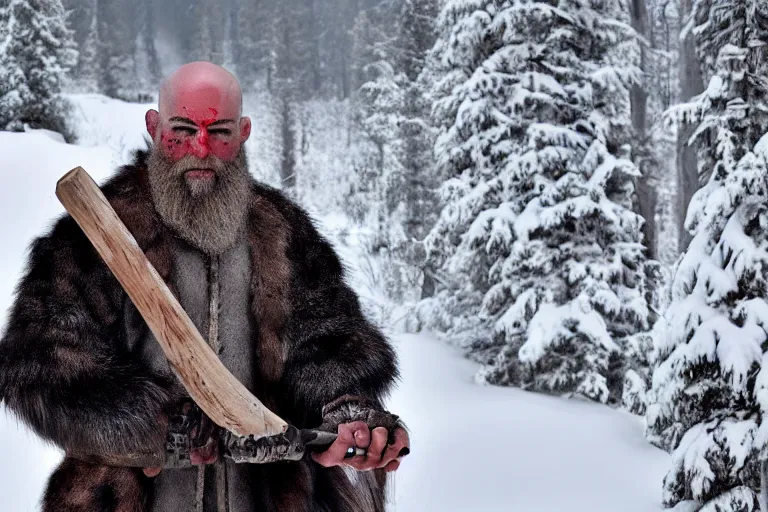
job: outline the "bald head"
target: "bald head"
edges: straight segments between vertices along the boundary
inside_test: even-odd
[[[149,110],[146,116],[147,131],[168,159],[178,160],[188,155],[193,155],[198,158],[205,158],[210,154],[227,161],[233,160],[240,151],[242,144],[250,137],[251,119],[242,116],[242,91],[236,78],[225,69],[209,62],[200,61],[184,65],[165,80],[161,87],[159,98],[159,111]]]
[[[207,117],[211,115],[213,110],[229,116],[239,118],[242,112],[242,93],[239,83],[233,75],[222,67],[208,62],[201,61],[187,64],[180,68],[164,81],[160,89],[159,102],[159,107],[161,118],[167,113],[175,112],[179,106],[188,114],[193,117]]]

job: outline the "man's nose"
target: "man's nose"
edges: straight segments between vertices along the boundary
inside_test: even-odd
[[[208,133],[206,129],[202,128],[196,133],[192,147],[192,151],[193,155],[199,158],[205,158],[209,155],[210,151]]]

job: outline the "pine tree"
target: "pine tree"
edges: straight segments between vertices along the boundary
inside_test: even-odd
[[[68,27],[73,30],[75,41],[80,48],[87,36],[88,29],[91,25],[94,0],[61,0],[66,13],[67,13],[66,19]]]
[[[98,85],[101,93],[108,96],[129,101],[137,101],[136,51],[137,35],[135,28],[136,10],[136,5],[106,0],[96,0],[96,16],[98,25],[99,57],[98,69],[99,73]]]
[[[272,23],[276,28],[271,31],[272,45],[270,68],[272,91],[279,105],[282,141],[282,157],[280,173],[282,185],[286,190],[294,191],[298,179],[297,172],[299,166],[299,150],[305,142],[300,135],[305,132],[301,119],[301,102],[312,98],[314,94],[315,74],[313,70],[314,60],[314,37],[310,28],[312,24],[312,7],[305,2],[298,0],[287,0],[277,5]]]
[[[194,19],[196,23],[195,31],[195,36],[191,41],[192,60],[198,60],[214,62],[214,47],[212,31],[212,16],[215,5],[204,0],[194,0],[191,4],[194,10]]]
[[[371,192],[355,199],[375,218],[378,240],[377,244],[386,243],[386,231],[396,206],[387,195],[394,186],[394,174],[400,174],[401,163],[394,147],[399,134],[399,128],[404,118],[404,94],[407,77],[397,68],[393,34],[397,29],[385,22],[389,13],[380,7],[361,10],[355,20],[352,32],[352,56],[351,71],[354,123],[360,138],[369,143],[370,151],[363,151],[359,154],[367,163],[362,174],[358,175],[358,192]]]
[[[368,216],[376,231],[368,247],[381,261],[383,286],[392,299],[399,304],[418,300],[422,293],[423,257],[419,241],[423,239],[436,216],[436,201],[432,191],[437,185],[432,158],[433,132],[428,119],[431,104],[426,95],[427,79],[422,77],[427,52],[431,49],[435,39],[434,22],[437,10],[436,1],[403,0],[393,12],[390,5],[361,11],[356,20],[353,33],[353,83],[364,82],[353,96],[358,139],[356,155],[360,171],[355,173],[356,182],[348,208]]]
[[[677,71],[680,51],[680,19],[677,2],[666,0],[652,0],[649,5],[650,31],[648,59],[649,72],[644,74],[646,88],[649,92],[648,111],[649,136],[646,140],[652,156],[650,172],[656,180],[658,249],[656,258],[667,267],[671,268],[680,254],[678,224],[678,180],[676,164],[676,150],[677,134],[665,123],[663,113],[680,99],[680,82]]]
[[[695,31],[697,53],[710,82],[702,94],[670,111],[671,120],[695,127],[692,142],[701,141],[698,174],[709,179],[692,199],[686,227],[693,238],[675,271],[672,292],[673,302],[655,331],[653,357],[658,366],[653,374],[652,402],[647,415],[647,434],[652,443],[672,451],[673,466],[664,480],[664,502],[668,508],[689,500],[701,511],[731,510],[758,511],[759,459],[767,457],[768,426],[761,420],[768,409],[768,372],[764,365],[768,308],[765,298],[768,287],[766,240],[768,225],[768,210],[764,201],[768,195],[768,101],[766,46],[768,33],[763,22],[768,14],[762,2],[747,0],[694,1],[687,29]]]
[[[94,65],[97,49],[94,43],[97,42],[97,25],[94,21],[97,0],[61,0],[67,14],[67,25],[73,32],[79,55],[77,63],[73,71],[73,79],[71,83],[73,90],[80,92],[97,92],[97,73]]]
[[[143,0],[136,4],[137,14],[135,31],[136,35],[134,63],[135,67],[134,74],[136,91],[134,95],[138,101],[152,101],[156,95],[155,91],[159,88],[161,77],[160,63],[155,44],[156,39],[153,7],[150,0]]]
[[[90,21],[86,31],[87,35],[80,46],[79,54],[75,74],[78,90],[81,92],[96,92],[99,90],[100,62],[99,53],[101,46],[99,39],[99,31],[96,5],[94,4],[99,0],[94,0],[92,7],[89,11]]]
[[[396,149],[401,166],[391,189],[392,201],[398,203],[401,214],[399,221],[401,237],[396,248],[398,259],[406,266],[417,270],[418,287],[416,299],[424,298],[432,295],[434,289],[433,272],[424,259],[422,242],[437,220],[438,200],[435,191],[439,184],[432,154],[435,138],[435,132],[429,121],[432,106],[428,91],[432,78],[432,69],[424,69],[428,53],[434,45],[436,37],[435,23],[438,12],[438,2],[434,0],[405,0],[399,12],[397,37],[394,42],[395,66],[404,76],[403,96],[401,110],[402,118],[399,123]],[[402,270],[406,276],[410,273],[407,268]]]
[[[393,51],[392,44],[394,39],[393,28],[394,22],[383,5],[360,10],[354,20],[351,30],[351,46],[349,68],[351,92],[353,96],[360,90],[363,85],[376,79],[380,74],[378,68],[383,61],[392,66]]]
[[[489,288],[487,273],[492,263],[481,251],[466,253],[460,245],[474,219],[488,206],[481,190],[469,195],[471,189],[481,184],[482,176],[498,172],[498,161],[490,159],[491,155],[511,153],[512,145],[497,134],[506,132],[507,118],[500,116],[487,116],[495,97],[501,105],[507,103],[504,81],[480,81],[472,75],[484,72],[483,63],[502,47],[498,38],[492,38],[491,23],[500,3],[493,0],[470,1],[448,0],[438,18],[438,37],[430,56],[435,77],[431,92],[434,103],[432,121],[439,131],[435,147],[438,173],[448,179],[439,189],[442,208],[438,221],[426,238],[427,260],[440,284],[437,295],[419,304],[419,316],[424,326],[460,338],[466,333],[476,339],[483,339],[490,334],[490,325],[478,317],[482,297]],[[498,223],[497,240],[511,242],[509,226]],[[462,254],[476,254],[476,266],[458,261]],[[500,7],[509,7],[509,2],[504,2]],[[498,199],[489,197],[498,205]]]
[[[382,60],[367,67],[365,72],[377,75],[375,79],[365,83],[355,95],[355,107],[361,135],[370,143],[370,151],[361,151],[360,156],[367,162],[362,173],[357,176],[358,187],[356,200],[368,214],[376,231],[372,249],[376,252],[380,248],[390,246],[389,234],[392,224],[398,222],[393,218],[397,207],[397,198],[393,192],[399,183],[399,179],[404,173],[397,149],[399,131],[398,127],[403,121],[405,76],[397,72],[388,61]]]
[[[634,36],[620,1],[587,4],[565,0],[555,4],[522,0],[501,2],[449,0],[440,17],[441,32],[434,50],[442,65],[442,76],[435,89],[435,115],[442,129],[435,148],[441,169],[451,178],[441,188],[446,205],[427,240],[428,254],[440,272],[441,288],[436,298],[422,304],[422,315],[436,315],[439,328],[472,334],[468,340],[477,358],[489,364],[481,376],[489,382],[551,392],[575,392],[602,402],[619,402],[623,388],[624,348],[636,333],[649,329],[653,319],[647,302],[650,286],[640,231],[643,220],[632,212],[632,179],[639,174],[629,157],[629,87],[638,72],[625,53]]]
[[[46,128],[68,134],[63,117],[66,107],[59,94],[70,70],[75,66],[77,58],[73,34],[65,25],[65,12],[60,0],[4,0],[0,5],[0,82],[0,124],[4,130],[22,130],[25,124],[35,128]]]
[[[360,11],[360,2],[356,0],[326,0],[318,3],[317,19],[319,23],[320,32],[318,38],[320,57],[323,67],[321,71],[325,88],[330,94],[339,99],[345,99],[351,97],[351,71],[350,67],[351,57],[353,24]]]
[[[241,3],[237,18],[238,37],[236,42],[238,46],[237,71],[238,77],[244,89],[249,90],[253,88],[258,80],[264,80],[268,87],[272,84],[269,76],[271,57],[271,42],[272,18],[274,6],[266,0],[251,0]]]
[[[297,37],[297,28],[299,24],[293,8],[296,0],[289,2],[281,2],[276,9],[276,15],[273,21],[277,28],[271,32],[272,38],[272,49],[270,66],[274,77],[272,84],[274,94],[279,104],[281,127],[282,151],[280,174],[281,186],[290,193],[294,193],[297,179],[296,151],[298,106],[301,87],[306,70],[302,68],[300,60],[300,51],[297,47],[300,43]]]
[[[691,143],[692,136],[696,129],[695,125],[682,124],[676,128],[678,134],[677,149],[677,159],[676,163],[678,178],[677,194],[678,198],[676,209],[678,216],[678,246],[681,252],[688,246],[691,240],[689,232],[685,226],[689,206],[693,196],[706,181],[704,177],[698,176],[698,153],[700,149],[706,151],[706,147],[702,148],[697,147],[697,143]],[[687,26],[681,26],[679,37],[680,41],[678,68],[680,95],[678,101],[687,102],[704,91],[706,82],[709,77],[702,74],[702,67],[696,47],[696,36],[691,29],[690,23],[686,23]],[[680,0],[680,16],[690,20],[693,5],[696,0]]]

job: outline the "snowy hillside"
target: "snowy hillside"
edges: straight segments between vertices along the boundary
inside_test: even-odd
[[[646,512],[661,509],[661,480],[669,465],[669,455],[650,446],[643,438],[642,419],[603,406],[574,400],[565,400],[511,389],[477,386],[472,379],[478,367],[427,335],[394,337],[403,368],[403,379],[388,407],[404,418],[412,432],[412,452],[394,478],[392,511],[523,511]],[[71,168],[81,165],[99,182],[143,140],[143,116],[146,106],[126,104],[96,96],[78,96],[76,112],[82,145],[66,145],[41,132],[18,134],[0,132],[0,150],[4,158],[1,170],[4,186],[0,191],[0,205],[7,217],[0,227],[0,319],[3,325],[14,287],[26,258],[26,246],[63,210],[54,195],[55,181]],[[0,509],[11,512],[34,511],[45,480],[61,454],[46,447],[6,416],[0,416],[0,492],[4,501]],[[268,132],[268,124],[249,142],[250,153],[264,156],[254,174],[269,173],[270,141],[259,134]],[[370,287],[364,289],[366,272],[356,265],[357,246],[340,248],[352,268],[355,285],[369,298],[377,293]],[[345,220],[335,217],[327,222],[330,233],[339,232]]]

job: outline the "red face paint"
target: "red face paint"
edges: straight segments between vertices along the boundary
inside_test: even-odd
[[[190,155],[203,159],[211,154],[223,160],[230,161],[236,157],[244,140],[240,128],[240,104],[238,98],[233,98],[220,88],[210,84],[191,87],[182,82],[173,92],[171,101],[164,105],[161,135],[161,143],[166,155],[174,161]]]

